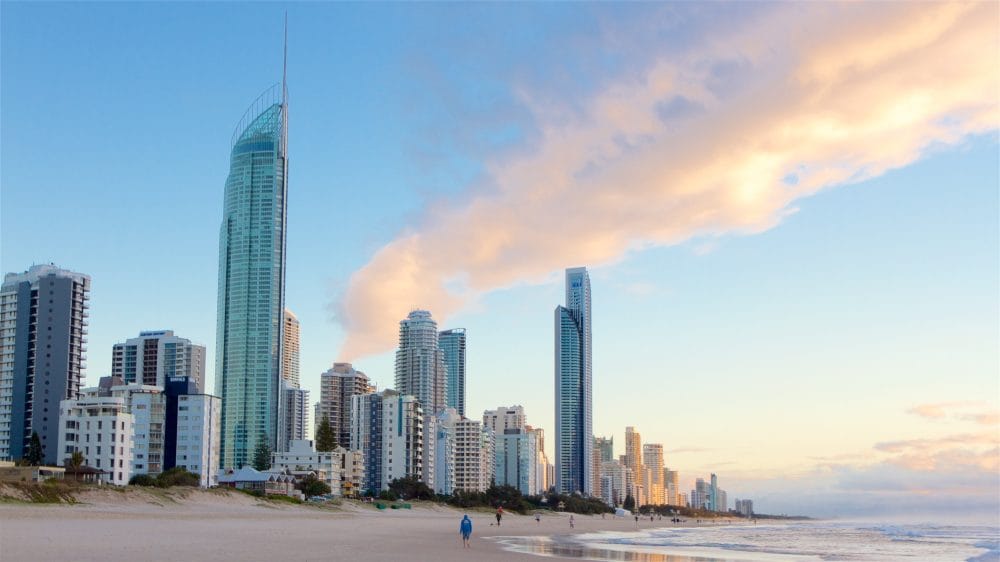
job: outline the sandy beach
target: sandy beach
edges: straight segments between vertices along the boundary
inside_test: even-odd
[[[297,560],[400,560],[481,561],[540,560],[537,556],[506,551],[495,537],[536,535],[553,536],[587,532],[636,530],[634,520],[574,515],[575,528],[570,530],[568,514],[545,514],[538,523],[533,517],[506,513],[499,528],[492,513],[468,510],[474,524],[471,548],[463,550],[457,527],[464,511],[431,504],[415,504],[413,510],[377,510],[369,504],[346,502],[334,509],[265,502],[243,494],[188,491],[182,498],[156,492],[103,490],[85,492],[77,505],[0,504],[0,560],[74,561],[85,560],[118,561],[155,560]],[[673,525],[665,520],[652,522],[647,518],[638,525],[642,529]]]

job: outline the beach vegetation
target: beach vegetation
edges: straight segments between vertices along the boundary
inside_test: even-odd
[[[136,486],[151,487],[156,486],[156,478],[146,474],[135,474],[129,481],[129,485]]]
[[[192,473],[181,467],[174,467],[161,473],[154,477],[147,474],[138,474],[133,476],[129,481],[129,485],[137,486],[167,488],[177,486],[198,487],[200,484],[200,477],[196,474]]]

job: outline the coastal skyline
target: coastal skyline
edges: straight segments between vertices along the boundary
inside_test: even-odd
[[[920,18],[901,6],[796,8],[737,6],[713,23],[710,9],[629,7],[616,13],[593,5],[567,19],[569,7],[424,7],[419,13],[333,6],[291,8],[290,77],[296,96],[294,190],[289,194],[289,306],[301,319],[302,384],[318,397],[319,374],[346,358],[385,389],[392,386],[392,357],[380,332],[394,331],[410,309],[428,308],[445,328],[468,329],[468,400],[471,417],[496,403],[519,403],[550,432],[551,398],[522,390],[551,372],[551,305],[560,301],[562,269],[587,264],[595,279],[594,434],[619,436],[627,424],[664,446],[665,463],[687,482],[715,471],[762,511],[817,512],[842,495],[844,510],[876,496],[899,509],[957,498],[988,509],[995,505],[997,374],[997,145],[996,53],[964,58],[977,40],[994,38],[995,5],[936,5]],[[236,16],[219,7],[41,7],[18,5],[4,9],[3,270],[20,272],[36,261],[86,273],[94,278],[87,386],[110,371],[112,345],[145,330],[172,329],[203,345],[214,343],[214,245],[225,170],[221,151],[244,103],[279,75],[277,10],[257,5]],[[568,229],[589,253],[527,252],[525,247],[572,226],[539,203],[547,224],[516,213],[524,203],[515,179],[538,189],[537,177],[559,180],[552,196],[567,205],[565,177],[579,178],[584,190],[567,209],[591,230]],[[706,158],[701,142],[736,151],[759,131],[780,131],[786,122],[813,132],[792,143],[777,133],[749,144],[750,160],[731,159],[725,172],[671,158]],[[774,59],[761,30],[785,20],[811,31],[824,16],[833,23],[824,36],[786,40],[803,48],[802,60]],[[722,187],[707,191],[695,180],[679,191],[660,194],[656,157]],[[39,68],[89,84],[81,70],[98,69],[104,87],[69,92],[43,80]],[[818,90],[787,81],[798,72],[846,98],[845,105],[810,105]],[[243,25],[259,29],[268,40],[228,50],[225,38]],[[880,30],[881,43],[869,45],[845,22],[860,14]],[[399,13],[425,23],[453,20],[471,28],[437,37]],[[149,177],[164,148],[187,166]],[[687,23],[714,38],[741,31],[722,47],[680,32]],[[144,254],[150,236],[171,242],[186,252]],[[433,268],[406,268],[427,263],[427,248],[447,248],[442,239],[456,243]],[[948,92],[915,70],[916,60],[950,79]],[[501,48],[502,33],[517,30],[527,36],[512,54]],[[502,211],[484,225],[509,240],[485,237],[480,228],[483,208]],[[665,39],[638,24],[649,17],[677,33]],[[350,25],[338,17],[363,25],[334,41],[323,29]],[[518,57],[540,45],[555,49],[530,65]],[[709,216],[703,224],[687,224],[671,209],[671,200],[692,217]],[[542,76],[546,61],[571,65],[570,71]],[[837,41],[850,39],[866,47],[837,53]],[[607,181],[622,182],[622,196],[600,189]],[[648,45],[663,47],[652,57],[632,57]],[[46,166],[50,153],[61,153],[65,166]],[[511,349],[519,350],[517,374],[509,370]],[[384,314],[367,313],[372,302],[386,302]],[[766,104],[774,82],[785,96]],[[329,321],[332,308],[353,332]],[[52,229],[34,227],[39,215],[51,219]],[[481,63],[460,46],[480,46]],[[139,48],[125,53],[116,44],[126,39]],[[595,222],[591,202],[610,218]],[[657,59],[676,54],[676,67]],[[580,62],[595,52],[600,63]]]

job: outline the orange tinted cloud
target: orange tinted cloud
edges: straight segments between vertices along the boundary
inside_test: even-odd
[[[440,322],[489,291],[521,284],[542,282],[567,265],[605,266],[641,248],[674,244],[694,237],[756,233],[773,227],[794,210],[794,201],[827,188],[863,180],[918,160],[930,147],[958,143],[970,135],[994,131],[1000,122],[996,3],[779,5],[772,15],[756,20],[742,34],[708,38],[682,56],[652,57],[643,76],[614,85],[589,100],[581,114],[522,96],[533,112],[540,136],[536,146],[487,165],[495,189],[458,204],[430,207],[417,228],[399,235],[353,275],[338,307],[338,316],[348,332],[341,355],[346,359],[390,350],[395,344],[398,321],[415,305],[432,310]],[[736,78],[720,76],[719,66],[731,63],[744,70]],[[675,116],[663,108],[674,106],[698,108]]]

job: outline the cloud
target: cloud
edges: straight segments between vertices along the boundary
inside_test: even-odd
[[[485,163],[491,189],[427,207],[420,221],[379,250],[366,265],[354,273],[335,310],[348,335],[340,352],[344,360],[389,350],[395,345],[397,322],[414,306],[430,309],[441,322],[490,291],[549,280],[557,269],[574,265],[603,266],[648,247],[670,245],[694,238],[757,233],[773,227],[794,210],[793,202],[830,187],[857,182],[912,163],[934,147],[959,143],[968,136],[996,131],[999,117],[996,3],[881,3],[869,4],[778,5],[753,16],[742,31],[713,34],[710,28],[687,50],[667,56],[653,49],[643,71],[611,84],[581,104],[561,105],[521,84],[517,93],[534,120],[533,144]]]
[[[725,474],[726,488],[731,494],[755,498],[755,506],[763,513],[800,513],[821,516],[885,516],[937,517],[947,512],[949,518],[962,517],[995,520],[1000,504],[1000,437],[995,426],[987,430],[977,427],[969,432],[898,439],[876,443],[868,450],[811,458],[816,464],[778,476],[758,472],[736,471]],[[957,401],[918,405],[907,412],[935,420],[953,418],[960,421],[978,423],[965,414],[970,409],[975,412],[987,407],[987,403],[976,401]]]
[[[980,425],[993,426],[1000,424],[1000,412],[996,409],[981,401],[956,401],[952,402],[929,403],[917,405],[906,412],[929,419],[942,420],[948,418],[956,420],[973,422]]]

